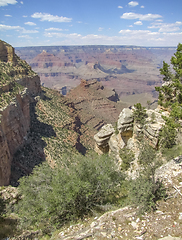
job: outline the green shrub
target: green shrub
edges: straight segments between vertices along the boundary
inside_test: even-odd
[[[130,193],[129,194],[131,202],[138,207],[139,207],[139,213],[142,213],[156,209],[156,201],[162,198],[166,195],[164,186],[163,185],[161,181],[157,179],[155,179],[155,172],[156,168],[160,166],[160,162],[158,161],[157,160],[156,155],[156,151],[152,147],[147,144],[143,144],[140,150],[139,159],[139,163],[141,166],[141,170],[137,179],[131,181],[130,189]]]
[[[164,148],[170,148],[174,146],[175,145],[175,141],[177,132],[176,128],[178,127],[178,124],[176,124],[173,118],[169,117],[170,118],[163,118],[167,121],[166,122],[162,129],[160,133],[160,146]]]
[[[167,161],[168,161],[178,156],[182,155],[182,145],[175,145],[170,148],[164,148],[163,147],[162,152],[163,158],[164,156]]]
[[[0,195],[0,219],[2,217],[5,212],[6,207],[5,202]]]
[[[135,206],[139,207],[138,212],[139,214],[143,214],[145,212],[149,212],[156,209],[156,202],[166,196],[166,192],[162,182],[159,179],[155,180],[149,175],[143,172],[144,173],[140,173],[140,175],[136,180],[132,180],[131,182],[130,191],[130,197],[131,201]]]
[[[138,103],[134,105],[135,109],[133,113],[134,119],[136,122],[142,125],[146,124],[145,123],[145,119],[147,115],[146,116],[146,111],[145,107],[142,107],[141,103]]]
[[[122,158],[122,162],[120,168],[121,166],[121,170],[125,171],[129,169],[130,165],[130,164],[134,159],[134,153],[130,150],[126,148],[123,148],[122,150],[121,148],[119,153],[121,160]]]
[[[22,223],[26,226],[33,224],[39,224],[41,223],[45,225],[49,222],[53,226],[60,225],[67,221],[82,217],[86,214],[91,213],[96,206],[104,204],[108,202],[117,200],[115,197],[120,190],[124,177],[121,172],[117,171],[115,163],[107,156],[97,156],[96,154],[90,155],[86,157],[79,155],[71,157],[65,156],[64,161],[61,166],[56,167],[52,169],[45,163],[40,166],[35,168],[33,172],[29,177],[25,177],[20,180],[20,190],[23,195],[23,197],[18,206],[17,212],[22,219]]]
[[[115,126],[114,127],[115,133],[116,135],[120,133],[119,132],[117,125],[117,122],[115,122]]]

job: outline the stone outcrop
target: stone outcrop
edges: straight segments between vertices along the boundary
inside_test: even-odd
[[[162,116],[167,116],[170,114],[166,111],[161,112],[159,108],[152,110],[146,110],[146,117],[144,125],[134,122],[133,112],[134,108],[130,109],[125,107],[120,114],[117,123],[117,130],[108,135],[106,139],[97,136],[103,136],[103,132],[101,129],[94,137],[96,144],[95,150],[100,154],[103,152],[104,154],[106,151],[110,152],[114,152],[119,157],[119,150],[126,146],[127,148],[131,149],[135,148],[136,143],[137,143],[140,136],[142,135],[148,142],[153,148],[157,148],[159,143],[159,138],[160,132],[165,123],[165,122]],[[108,125],[104,125],[103,129],[107,128]],[[102,142],[101,139],[105,139]],[[107,144],[107,149],[106,147]]]
[[[94,139],[96,142],[96,149],[95,147],[96,152],[100,153],[104,153],[108,152],[109,148],[109,144],[108,143],[111,136],[114,132],[115,131],[112,125],[110,124],[106,124],[108,125],[104,125],[99,132],[95,135],[94,134]]]
[[[0,41],[0,62],[1,70],[6,74],[8,78],[7,82],[4,81],[4,79],[0,79],[2,86],[0,89],[0,93],[1,103],[5,102],[0,109],[0,185],[8,185],[9,183],[11,172],[11,163],[13,156],[21,145],[26,141],[28,133],[30,129],[30,103],[34,101],[34,97],[40,94],[41,90],[40,85],[40,78],[36,74],[32,72],[30,67],[26,63],[21,61],[14,53],[14,48],[2,41]],[[22,91],[15,92],[12,86],[16,86],[16,84],[21,87]],[[8,66],[12,69],[9,71]],[[10,61],[11,65],[8,65]]]
[[[30,127],[30,110],[29,112],[30,97],[28,92],[26,88],[25,92],[20,95],[17,95],[15,102],[11,102],[11,104],[6,107],[3,111],[0,111],[1,114],[0,119],[0,185],[8,185],[11,173],[11,161],[13,156],[17,150],[23,143],[25,140]]]
[[[15,59],[15,55],[14,48],[10,45],[0,40],[0,61],[7,62],[13,62],[17,61]]]

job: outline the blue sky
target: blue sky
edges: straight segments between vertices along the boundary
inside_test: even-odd
[[[0,0],[0,39],[9,43],[15,47],[28,46],[63,45],[126,45],[149,46],[177,46],[178,42],[182,43],[182,0],[142,0],[138,1],[118,0],[57,0],[24,0],[20,1],[16,0]]]

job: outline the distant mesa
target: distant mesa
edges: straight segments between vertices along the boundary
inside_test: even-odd
[[[45,50],[44,50],[34,58],[31,60],[30,64],[32,68],[40,68],[41,70],[41,68],[45,69],[43,68],[56,67],[63,67],[74,66],[74,64],[69,62],[68,63],[63,61],[58,57],[51,53],[49,53]]]
[[[98,69],[105,73],[110,74],[118,74],[131,73],[135,71],[136,70],[131,70],[127,68],[127,67],[122,64],[120,69],[116,68],[113,68],[107,69],[101,66],[100,63],[96,63],[94,66],[94,69]]]

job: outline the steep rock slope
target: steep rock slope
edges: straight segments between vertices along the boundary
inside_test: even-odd
[[[103,87],[97,80],[89,80],[91,81],[82,80],[80,85],[74,89],[69,92],[65,97],[69,99],[73,102],[75,107],[79,113],[80,118],[83,124],[86,124],[92,131],[91,139],[96,132],[96,131],[100,129],[103,125],[109,122],[115,123],[120,112],[125,105],[117,100],[119,100],[117,93],[113,90],[108,89]]]
[[[43,89],[42,93],[38,102],[33,102],[30,106],[30,114],[31,118],[30,125],[30,132],[23,146],[18,149],[13,158],[12,163],[11,185],[17,186],[17,182],[19,178],[26,175],[31,173],[34,167],[46,160],[52,168],[56,165],[60,163],[65,154],[72,154],[79,151],[83,154],[88,146],[88,141],[90,134],[88,130],[82,123],[72,102],[69,101],[57,91],[45,88],[41,88]],[[83,143],[80,138],[82,135],[84,131],[84,138],[85,142]]]
[[[11,170],[11,164],[13,156],[19,147],[23,144],[28,133],[30,128],[30,110],[29,108],[30,102],[34,101],[33,96],[40,94],[40,80],[38,76],[32,71],[30,67],[26,62],[21,60],[15,55],[14,50],[11,46],[4,42],[0,41],[0,106],[0,171],[0,185],[8,185],[10,180]]]

